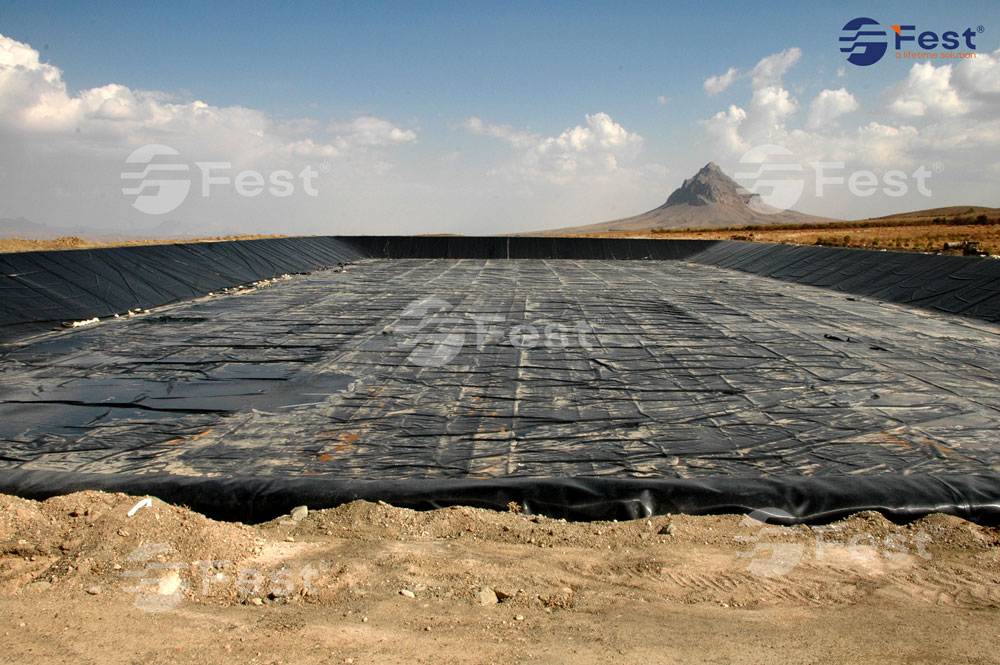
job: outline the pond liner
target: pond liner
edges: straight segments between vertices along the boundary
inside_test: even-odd
[[[148,494],[225,519],[264,521],[300,504],[323,508],[359,498],[418,508],[463,504],[503,510],[512,501],[528,512],[575,519],[628,519],[666,513],[764,512],[774,521],[820,523],[862,510],[876,510],[899,522],[941,511],[985,524],[997,524],[1000,513],[1000,332],[996,327],[1000,262],[987,259],[717,241],[419,237],[319,237],[1,255],[0,304],[9,344],[0,347],[0,491],[37,499],[87,488]],[[39,335],[55,322],[88,319],[100,312],[163,306],[150,314]],[[198,295],[287,273],[302,274],[269,288],[204,299]],[[524,324],[563,326],[563,343],[523,345]],[[499,328],[482,337],[481,321],[496,321]],[[425,351],[449,355],[436,366]]]
[[[563,259],[687,261],[880,300],[992,322],[1000,322],[1000,261],[993,259],[885,251],[713,240],[496,236],[317,236],[200,243],[188,243],[0,254],[0,344],[68,323],[111,316],[137,308],[146,309],[203,296],[211,292],[289,273],[305,273],[367,258],[411,259]]]
[[[514,504],[522,513],[580,521],[632,520],[667,514],[752,514],[772,524],[826,524],[862,511],[877,511],[896,523],[906,523],[935,512],[953,515],[987,526],[1000,526],[1000,477],[967,475],[664,479],[551,478],[515,478],[448,480],[350,480],[334,477],[187,477],[168,474],[81,474],[45,471],[0,469],[0,492],[38,500],[78,491],[91,490],[153,496],[169,503],[186,506],[213,519],[254,523],[271,520],[303,504],[316,511],[357,500],[384,501],[398,507],[427,510],[457,505],[507,511]]]

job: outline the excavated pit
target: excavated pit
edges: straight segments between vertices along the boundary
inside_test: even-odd
[[[1000,408],[1000,329],[996,325],[998,261],[704,241],[616,241],[514,238],[318,238],[7,255],[1,258],[5,346],[0,357],[0,491],[35,499],[87,488],[152,495],[225,519],[261,522],[300,504],[321,508],[361,498],[420,508],[459,504],[505,509],[513,501],[527,511],[577,519],[633,518],[666,513],[766,512],[779,522],[822,522],[870,508],[902,522],[932,512],[949,512],[987,525],[1000,522],[1000,449],[996,437]],[[231,293],[206,293],[287,273],[307,273]],[[102,322],[76,329],[42,332],[61,323],[95,316]],[[135,306],[154,311],[107,320]]]

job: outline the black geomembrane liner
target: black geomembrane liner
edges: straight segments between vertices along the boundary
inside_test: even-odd
[[[769,509],[777,521],[823,522],[871,508],[901,522],[938,510],[988,524],[1000,524],[1000,456],[995,435],[1000,407],[998,321],[1000,262],[984,259],[729,242],[502,237],[319,237],[0,255],[0,329],[7,344],[0,348],[0,490],[36,499],[86,488],[149,494],[225,519],[264,521],[303,503],[319,508],[361,498],[420,508],[464,504],[504,509],[511,500],[534,512],[577,519],[625,519],[670,512],[711,513]],[[304,273],[264,288],[204,298],[208,292],[287,273]],[[62,322],[97,317],[103,322],[75,330],[46,331]],[[133,307],[158,308],[139,317],[106,319]]]

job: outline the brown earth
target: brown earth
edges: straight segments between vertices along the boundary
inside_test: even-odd
[[[417,512],[362,501],[254,526],[216,522],[158,501],[126,517],[141,497],[88,492],[36,502],[0,495],[0,662],[35,663],[508,663],[1000,663],[995,641],[1000,611],[1000,531],[939,514],[899,527],[870,512],[822,528],[766,526],[742,516],[663,516],[628,522],[571,523],[540,517],[467,508]]]
[[[962,248],[945,249],[945,243],[979,242],[982,253],[1000,255],[1000,209],[980,206],[953,206],[949,207],[914,211],[865,220],[793,223],[762,226],[747,225],[722,227],[587,231],[574,230],[546,232],[547,234],[574,237],[683,238],[717,239],[804,245],[821,245],[931,253],[962,254]],[[113,246],[161,244],[178,241],[156,240],[103,242],[76,237],[66,237],[53,240],[0,238],[0,253],[40,250],[53,250]],[[191,239],[182,242],[207,242],[282,237],[278,235],[248,235]]]
[[[712,239],[804,245],[820,245],[928,253],[963,254],[963,248],[945,249],[945,243],[979,242],[979,251],[992,255],[1000,254],[1000,208],[949,208],[915,212],[874,219],[818,224],[792,224],[776,226],[747,226],[716,228],[656,229],[641,231],[610,231],[595,233],[566,234],[578,237],[625,237],[629,238]]]
[[[242,235],[240,236],[229,236],[209,237],[179,241],[159,239],[138,240],[105,241],[93,240],[75,236],[68,236],[50,240],[17,238],[0,238],[0,253],[48,250],[59,250],[104,247],[173,244],[203,242],[217,242],[222,241],[285,237],[278,235]]]

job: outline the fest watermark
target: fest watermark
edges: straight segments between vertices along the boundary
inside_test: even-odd
[[[894,169],[878,172],[868,169],[850,169],[845,161],[801,161],[788,147],[772,144],[764,144],[750,148],[741,157],[733,179],[748,193],[755,195],[749,203],[750,207],[763,214],[777,214],[788,210],[798,202],[807,190],[807,185],[811,180],[814,197],[821,198],[831,193],[847,191],[852,197],[865,198],[878,194],[896,198],[905,196],[914,190],[923,197],[932,197],[931,180],[936,175],[944,172],[944,163],[936,162],[929,166],[921,165],[911,171]]]
[[[121,176],[123,196],[132,197],[132,206],[141,212],[151,215],[162,215],[177,209],[188,199],[195,184],[201,198],[207,198],[222,188],[245,198],[264,196],[287,198],[300,192],[309,197],[317,197],[319,193],[315,183],[321,173],[328,173],[331,168],[327,161],[314,168],[308,165],[298,170],[278,169],[265,172],[247,168],[235,173],[230,161],[194,161],[193,166],[181,160],[180,153],[172,147],[153,143],[136,149],[125,160]]]
[[[398,347],[411,350],[405,362],[424,367],[441,367],[454,360],[466,346],[482,351],[489,344],[507,344],[518,349],[548,348],[553,349],[579,348],[591,350],[596,332],[590,322],[582,319],[569,323],[535,320],[509,323],[506,315],[498,313],[470,312],[457,313],[448,301],[435,297],[427,297],[411,301],[400,315],[400,320],[392,329]]]
[[[803,527],[781,526],[794,520],[792,515],[783,509],[771,507],[759,509],[745,515],[740,526],[754,530],[752,534],[739,534],[734,537],[735,542],[753,545],[750,549],[738,551],[737,557],[749,559],[747,570],[756,576],[772,578],[784,576],[810,557],[816,562],[835,560],[841,563],[869,564],[878,559],[893,562],[916,556],[926,560],[932,559],[927,548],[932,538],[924,529],[906,533],[892,532],[879,536],[864,531],[849,533],[843,524],[817,525],[808,528],[809,537],[803,538]]]
[[[130,583],[123,588],[126,592],[134,594],[133,605],[142,611],[155,613],[172,610],[187,597],[207,597],[218,594],[234,594],[250,599],[262,597],[281,598],[296,595],[316,595],[315,583],[323,571],[311,563],[294,569],[286,566],[270,569],[251,567],[238,567],[230,560],[199,560],[187,562],[177,560],[177,550],[166,543],[149,543],[136,548],[126,558],[127,567],[120,574]]]

